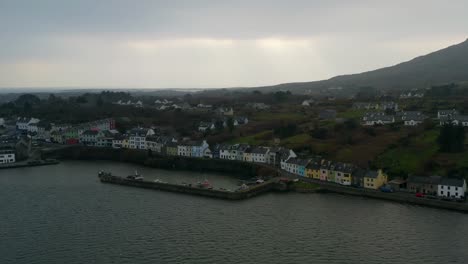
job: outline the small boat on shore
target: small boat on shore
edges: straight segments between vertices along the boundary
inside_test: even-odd
[[[136,174],[127,176],[127,179],[139,181],[143,181],[144,179],[144,177],[142,175],[138,174],[138,173],[135,169],[135,173]]]

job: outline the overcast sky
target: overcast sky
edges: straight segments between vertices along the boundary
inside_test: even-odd
[[[396,0],[390,1],[360,0],[309,0],[289,1],[238,0],[234,1],[214,0],[161,1],[111,0],[0,0],[0,87],[28,87],[189,88],[231,87],[268,85],[287,82],[310,81],[329,78],[340,74],[355,73],[392,65],[463,41],[467,38],[468,6],[465,0],[436,1],[430,0]]]

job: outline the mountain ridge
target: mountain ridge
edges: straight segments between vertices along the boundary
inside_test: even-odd
[[[287,90],[297,93],[301,93],[310,90],[318,90],[336,87],[348,88],[371,87],[384,90],[400,90],[416,88],[425,88],[436,85],[454,82],[459,82],[468,81],[468,37],[465,41],[427,54],[419,56],[407,61],[374,70],[359,73],[339,75],[329,79],[307,82],[300,82],[286,83],[268,86],[254,87],[249,88],[264,91],[270,91]]]

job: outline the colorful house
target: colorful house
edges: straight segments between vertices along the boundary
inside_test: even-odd
[[[335,182],[335,172],[336,174],[335,167],[338,165],[334,163],[332,162],[331,162],[329,167],[327,176],[326,181],[331,182]]]
[[[367,171],[367,172],[364,177],[364,188],[370,189],[374,189],[375,190],[386,184],[388,180],[388,176],[382,172],[382,170],[375,171],[373,170],[371,171]]]
[[[329,161],[325,161],[321,164],[320,171],[320,180],[323,181],[327,181],[330,167],[331,166],[331,162]]]
[[[317,159],[310,161],[306,168],[306,177],[320,180],[320,172],[321,164],[321,160]]]
[[[348,186],[352,184],[352,173],[355,169],[353,165],[344,163],[339,163],[335,168],[335,182],[341,185],[346,185]]]

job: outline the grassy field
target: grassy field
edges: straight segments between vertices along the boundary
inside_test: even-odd
[[[438,130],[431,130],[429,131],[425,131],[420,135],[411,137],[407,144],[400,144],[396,147],[390,148],[376,158],[375,163],[378,166],[384,168],[389,171],[390,174],[396,176],[407,176],[398,174],[420,174],[424,173],[426,164],[437,154],[438,150],[437,140]]]

